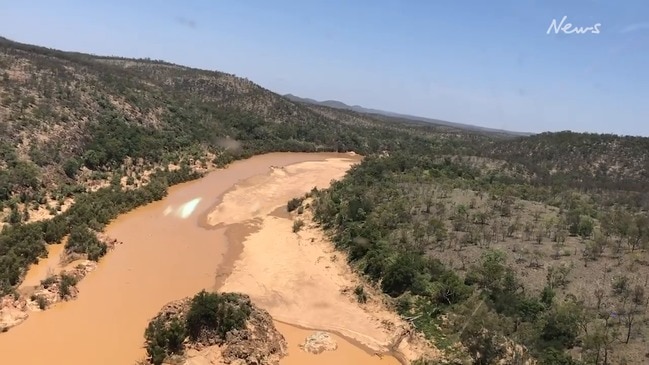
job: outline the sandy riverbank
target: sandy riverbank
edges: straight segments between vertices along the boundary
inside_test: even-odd
[[[301,331],[285,324],[331,332],[357,343],[356,350],[364,348],[364,354],[330,355],[325,362],[335,361],[339,364],[358,364],[358,356],[364,357],[363,363],[399,364],[394,357],[386,356],[381,359],[370,354],[388,354],[394,350],[395,341],[409,328],[383,301],[383,296],[367,287],[371,297],[368,303],[359,304],[352,290],[363,282],[349,267],[344,254],[335,250],[322,231],[312,223],[308,210],[297,218],[296,213],[289,214],[285,212],[287,200],[303,195],[314,187],[327,187],[331,179],[342,178],[349,166],[349,161],[342,159],[328,159],[326,165],[321,162],[306,162],[275,169],[268,176],[259,176],[241,183],[224,195],[221,201],[206,217],[208,224],[228,228],[226,234],[239,252],[229,275],[222,280],[219,291],[247,293],[257,305],[268,311],[275,320],[283,322],[279,329],[284,332],[292,347],[291,339],[296,337],[291,331]],[[425,352],[423,339],[416,337],[402,341],[398,352],[402,360],[412,361]],[[301,353],[292,356],[290,352],[281,364],[298,364],[297,360],[309,355]],[[302,219],[306,224],[297,234],[292,231],[294,219]],[[347,346],[342,346],[340,352],[349,351]]]
[[[0,351],[7,363],[130,364],[144,356],[143,333],[147,323],[166,302],[194,294],[201,289],[217,289],[247,293],[273,316],[291,348],[282,365],[300,364],[305,355],[312,364],[397,364],[395,357],[386,356],[382,359],[372,354],[385,352],[403,324],[380,300],[381,296],[370,292],[371,302],[361,306],[355,300],[351,291],[360,281],[346,264],[343,255],[334,251],[319,229],[308,224],[297,235],[292,232],[293,218],[285,212],[288,199],[303,195],[314,187],[326,188],[332,179],[342,178],[351,165],[360,161],[359,157],[341,154],[307,154],[279,153],[259,156],[236,162],[225,169],[215,171],[202,179],[172,187],[166,198],[122,215],[109,225],[106,233],[120,242],[79,285],[79,295],[76,300],[59,304],[46,311],[33,313],[26,322],[0,335]],[[330,331],[340,344],[334,353],[316,355],[299,352],[297,347],[307,333],[317,329]],[[53,251],[53,260],[36,267],[25,284],[39,281],[44,273],[51,272],[58,255]],[[410,360],[412,347],[403,342],[399,348]]]

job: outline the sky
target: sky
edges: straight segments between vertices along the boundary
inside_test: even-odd
[[[16,41],[65,50],[97,54],[158,59],[199,68],[222,71],[244,77],[280,94],[288,93],[319,100],[339,100],[348,104],[494,128],[531,132],[571,130],[575,131],[649,136],[649,0],[403,0],[298,0],[110,1],[60,1],[0,0],[0,35]],[[575,33],[574,27],[592,27],[599,22],[599,33]],[[554,19],[558,26],[565,15],[563,26],[571,22],[567,33],[550,28]]]

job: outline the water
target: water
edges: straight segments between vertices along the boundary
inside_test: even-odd
[[[107,227],[107,235],[124,243],[103,258],[96,270],[87,275],[79,285],[80,294],[76,300],[59,304],[44,312],[35,312],[23,323],[0,335],[0,355],[4,364],[33,364],[98,365],[133,364],[144,357],[143,334],[148,322],[166,302],[195,294],[202,289],[214,289],[220,268],[229,267],[226,261],[234,259],[233,253],[228,254],[228,243],[223,229],[209,229],[205,223],[206,215],[224,193],[240,181],[268,173],[270,166],[282,166],[307,161],[321,161],[333,157],[350,157],[342,154],[273,153],[235,162],[226,169],[218,170],[199,180],[178,185],[171,188],[166,198],[122,215]],[[397,362],[376,362],[379,358],[368,354],[341,339],[341,350],[335,355],[325,355],[322,359],[336,358],[339,365],[350,364],[392,364]],[[28,284],[38,283],[53,261],[44,261],[28,274]],[[292,349],[291,354],[282,364],[297,364],[302,355]],[[283,325],[287,337],[293,338],[295,331]],[[52,246],[51,253],[56,255],[57,246]]]

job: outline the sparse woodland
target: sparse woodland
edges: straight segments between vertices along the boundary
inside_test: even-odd
[[[0,216],[4,222],[0,236],[0,294],[11,293],[21,281],[28,266],[46,254],[46,245],[67,238],[66,250],[98,261],[107,250],[95,236],[117,215],[165,196],[168,186],[200,177],[205,170],[256,154],[277,151],[354,151],[368,157],[329,189],[312,192],[315,219],[330,233],[337,247],[348,252],[352,264],[391,297],[397,309],[453,359],[466,359],[475,364],[495,364],[500,358],[517,365],[533,359],[542,364],[641,364],[647,362],[649,256],[649,167],[647,138],[558,132],[522,137],[485,134],[293,102],[234,75],[188,68],[157,61],[99,57],[24,45],[0,38]],[[302,200],[294,200],[290,209],[301,209]]]
[[[476,364],[491,364],[505,356],[512,363],[522,364],[531,357],[543,364],[639,364],[645,362],[648,310],[649,258],[646,251],[649,245],[649,216],[647,211],[631,206],[602,204],[581,189],[556,189],[553,185],[535,186],[518,179],[512,173],[491,171],[474,158],[452,160],[413,153],[368,158],[328,190],[311,192],[316,198],[313,208],[319,222],[330,232],[337,246],[349,252],[350,262],[394,299],[396,306],[405,317],[414,318],[414,325],[447,351],[450,358],[470,355]],[[454,346],[458,341],[465,345],[463,354]],[[516,346],[509,341],[525,346],[516,352]]]

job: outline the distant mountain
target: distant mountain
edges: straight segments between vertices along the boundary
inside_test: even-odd
[[[379,115],[397,118],[412,121],[422,122],[445,126],[460,129],[475,131],[495,133],[517,136],[529,136],[534,133],[512,131],[489,128],[466,124],[457,123],[441,120],[410,115],[375,109],[367,108],[357,105],[351,106],[336,100],[331,100],[319,101],[308,98],[302,98],[291,94],[287,94],[283,96],[294,102],[324,106],[339,109],[351,110],[359,113]]]

